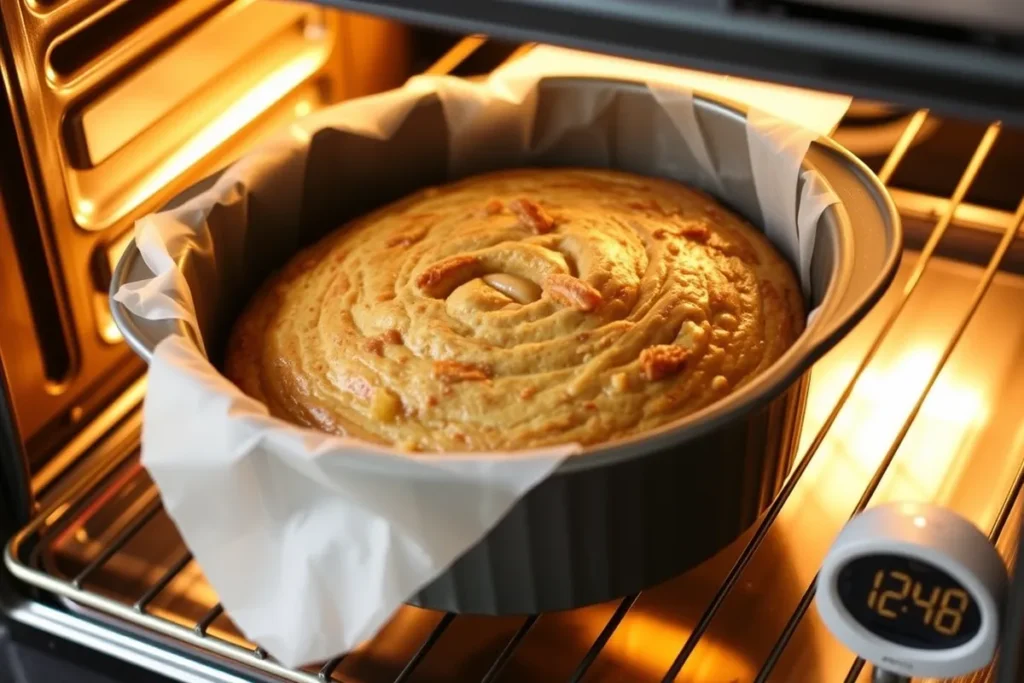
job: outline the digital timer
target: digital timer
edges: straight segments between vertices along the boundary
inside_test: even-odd
[[[980,610],[963,586],[944,571],[926,563],[898,555],[871,555],[855,559],[841,569],[838,576],[838,592],[844,606],[857,621],[871,632],[897,644],[925,649],[943,649],[967,642],[977,634],[981,623]]]
[[[1005,565],[991,542],[973,524],[945,508],[915,503],[895,503],[871,508],[852,519],[842,530],[827,555],[818,578],[816,603],[824,623],[842,642],[877,667],[899,675],[946,677],[961,675],[986,666],[994,656],[1008,581]]]

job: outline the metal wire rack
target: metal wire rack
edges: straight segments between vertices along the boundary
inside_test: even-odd
[[[152,606],[192,561],[192,555],[178,542],[177,554],[160,575],[152,577],[132,601],[115,600],[90,588],[90,581],[161,513],[161,502],[155,493],[140,498],[131,518],[91,559],[68,576],[55,569],[46,549],[63,535],[71,534],[83,518],[96,515],[124,491],[136,485],[142,471],[132,448],[115,457],[110,457],[82,475],[9,544],[5,559],[13,574],[28,583],[87,608],[166,637],[175,642],[284,680],[306,683],[333,681],[346,657],[338,657],[319,666],[297,670],[284,667],[260,648],[213,626],[227,617],[219,601],[189,620]],[[898,297],[801,458],[684,640],[678,644],[678,653],[659,679],[668,682],[676,680],[762,545],[808,469],[857,385],[919,285],[955,218],[964,207],[964,201],[1003,128],[994,122],[985,131],[948,200],[943,201],[933,227]],[[870,503],[937,380],[979,308],[1024,223],[1024,199],[1012,217],[1004,215],[1001,236],[968,303],[895,436],[863,490],[851,514],[862,511]],[[566,680],[573,682],[583,680],[640,596],[623,597]],[[758,683],[768,680],[804,618],[814,598],[814,584],[811,580],[755,677]],[[498,680],[543,615],[522,617],[479,679],[484,683]],[[887,185],[931,115],[927,110],[914,112],[880,169],[879,176]],[[393,678],[396,683],[410,680],[449,628],[462,617],[444,613]],[[995,541],[1001,540],[1016,509],[1024,478],[1023,462],[1004,498],[989,535]],[[475,36],[463,40],[428,71],[435,73],[449,72],[485,41]],[[855,658],[844,680],[853,682],[860,677],[865,662]],[[129,417],[121,428],[130,434],[138,430],[138,414]]]

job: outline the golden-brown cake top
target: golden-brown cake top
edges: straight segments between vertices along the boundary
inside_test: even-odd
[[[608,171],[567,169],[496,172],[425,190],[346,225],[298,255],[256,294],[236,324],[228,349],[225,374],[246,393],[264,402],[274,416],[299,424],[410,449],[431,451],[519,449],[568,442],[592,444],[644,432],[709,405],[768,367],[792,344],[803,327],[804,314],[798,284],[790,268],[761,233],[705,195],[673,182]]]

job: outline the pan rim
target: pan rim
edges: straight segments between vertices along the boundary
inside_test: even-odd
[[[747,414],[784,393],[826,352],[860,321],[882,296],[895,276],[902,254],[902,225],[894,202],[877,177],[861,160],[830,138],[820,136],[811,143],[838,156],[864,184],[875,200],[880,200],[879,215],[890,227],[892,238],[880,271],[852,306],[838,314],[835,309],[842,294],[838,287],[849,282],[837,282],[852,265],[842,246],[852,247],[855,240],[850,220],[841,204],[825,209],[840,239],[833,240],[833,265],[828,288],[819,307],[820,313],[783,355],[764,371],[726,397],[699,410],[649,430],[617,439],[584,446],[561,462],[552,473],[552,477],[614,464],[623,460],[648,456],[667,449],[679,447]],[[132,239],[115,268],[110,287],[111,313],[127,344],[148,363],[158,343],[150,344],[131,313],[113,297],[141,255]],[[748,108],[722,97],[695,90],[693,100],[734,118],[745,119]],[[555,82],[604,82],[623,89],[650,89],[643,83],[621,79],[569,76],[542,78],[538,87]],[[479,453],[401,453],[404,457],[419,458],[472,458]],[[173,327],[172,332],[185,337],[196,347],[195,332],[181,320],[165,321]],[[388,453],[399,453],[396,449],[366,441],[366,448]],[[530,449],[510,450],[510,457],[529,457]],[[309,429],[271,417],[282,426],[300,430]],[[801,165],[804,170],[817,170],[805,156]],[[390,472],[385,458],[379,470]],[[819,176],[828,183],[828,175],[818,170]],[[188,188],[209,182],[212,177]]]

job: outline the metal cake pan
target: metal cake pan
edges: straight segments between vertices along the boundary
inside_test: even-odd
[[[748,529],[779,491],[797,450],[810,367],[867,313],[894,277],[901,253],[902,235],[898,211],[880,182],[862,162],[830,139],[822,137],[811,144],[803,167],[816,170],[841,200],[822,214],[813,259],[810,304],[819,310],[797,342],[772,367],[719,402],[644,435],[596,446],[563,462],[553,474],[516,503],[500,523],[437,578],[409,600],[415,605],[454,612],[489,614],[530,614],[598,603],[642,590],[679,574],[709,558]],[[437,98],[427,98],[411,113],[393,137],[368,144],[366,139],[332,130],[313,136],[320,153],[341,159],[360,154],[364,163],[331,183],[372,183],[376,174],[402,174],[384,193],[375,187],[333,198],[328,215],[310,213],[308,243],[330,228],[421,186],[446,181],[445,121]],[[695,93],[697,118],[719,166],[749,170],[744,108],[723,99]],[[180,321],[151,321],[138,318],[111,297],[113,317],[129,345],[148,362],[157,343],[170,334],[192,335]],[[225,301],[205,301],[193,287],[197,305],[209,313],[200,322],[213,361],[240,305]],[[538,89],[537,126],[543,128],[544,111],[594,84],[594,78],[547,78]],[[598,81],[616,91],[614,105],[620,113],[657,106],[646,85],[625,81]],[[112,297],[122,284],[153,276],[131,243],[115,268],[110,291]],[[752,189],[733,177],[734,200],[724,202],[748,217]],[[537,165],[579,165],[578,161],[548,153]],[[175,205],[209,186],[210,178],[175,198]],[[186,273],[190,251],[180,257]]]

